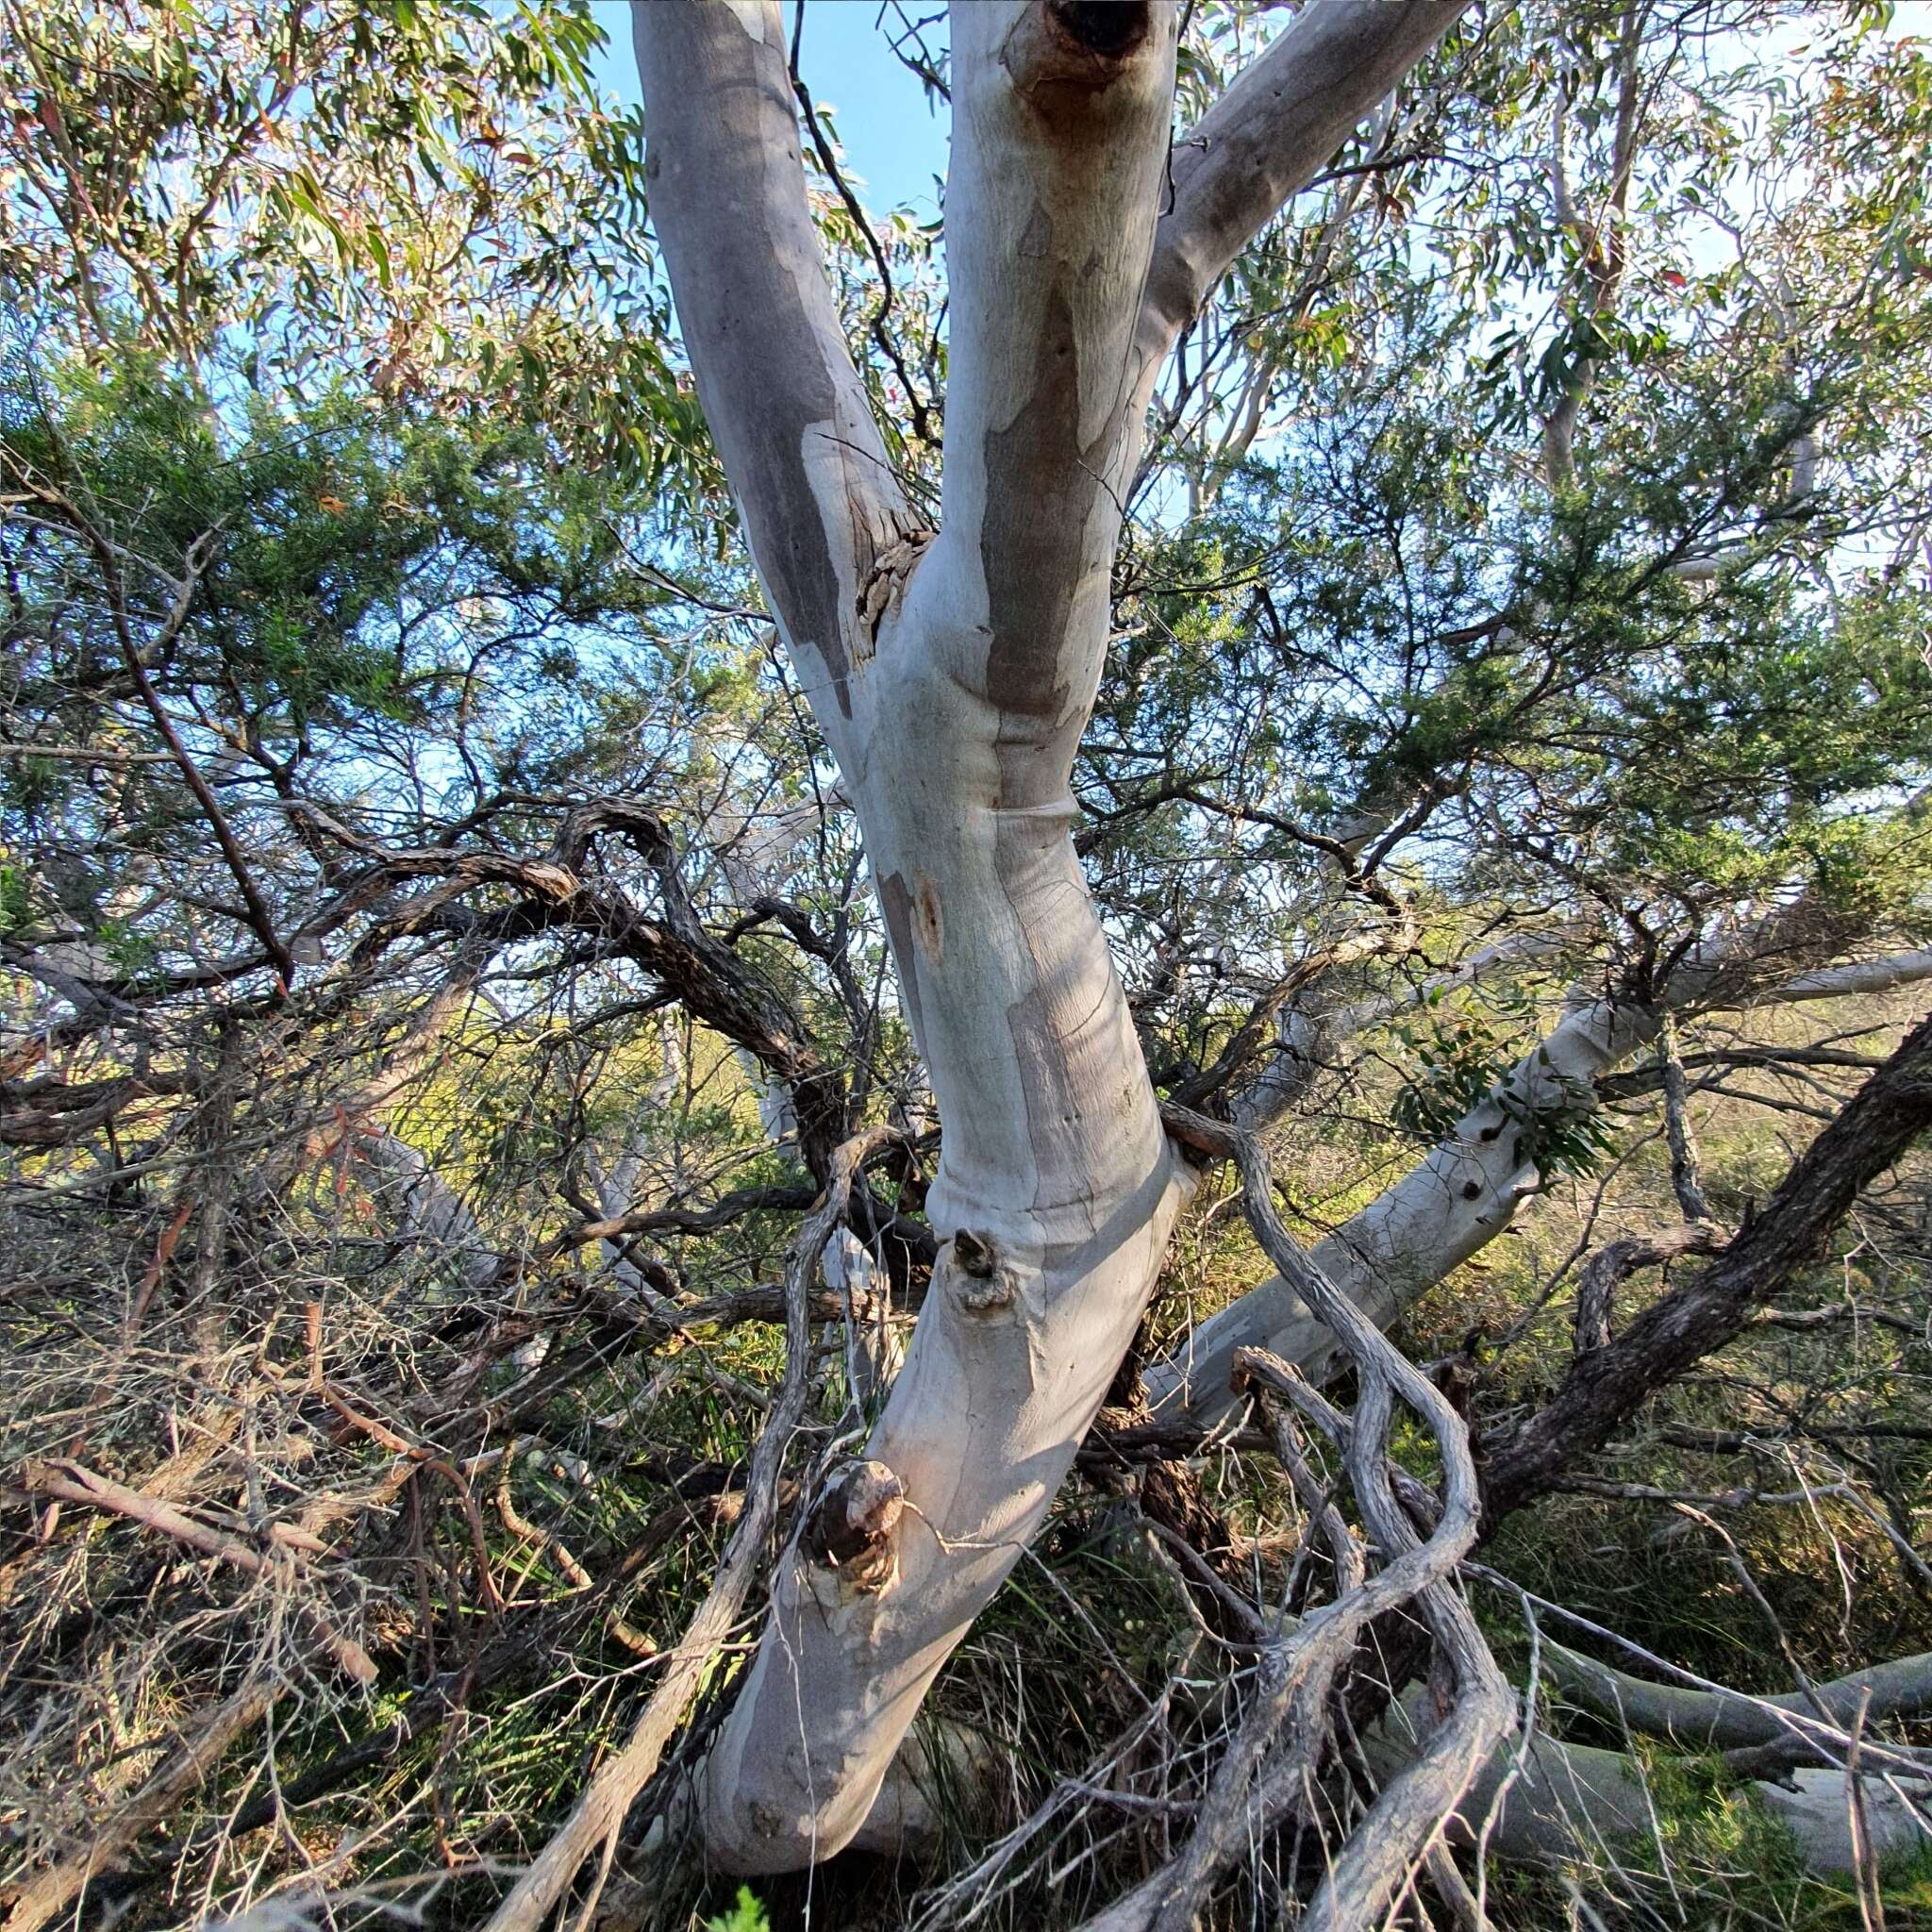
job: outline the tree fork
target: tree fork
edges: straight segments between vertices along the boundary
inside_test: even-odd
[[[926,1208],[942,1248],[905,1368],[865,1453],[877,1507],[858,1509],[860,1584],[825,1536],[802,1538],[779,1563],[767,1634],[704,1771],[705,1831],[713,1862],[741,1873],[796,1868],[855,1842],[930,1679],[1035,1533],[1133,1337],[1191,1176],[1166,1141],[1126,1003],[1072,841],[1072,761],[1097,691],[1108,646],[1111,568],[1155,372],[1185,316],[1150,301],[1150,263],[1193,301],[1461,9],[1456,0],[1324,6],[1287,32],[1176,160],[1168,141],[1178,8],[1158,1],[981,0],[954,13],[954,135],[946,234],[952,329],[940,528],[930,539],[899,487],[840,331],[807,202],[782,19],[775,5],[701,0],[634,8],[653,215],[699,390],[773,612],[841,769],[861,828],[910,1021],[945,1128]]]

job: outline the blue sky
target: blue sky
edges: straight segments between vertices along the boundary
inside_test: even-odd
[[[933,176],[944,175],[949,129],[942,102],[937,116],[928,107],[921,84],[891,52],[881,27],[882,0],[807,0],[800,69],[817,105],[837,109],[836,124],[852,170],[863,182],[862,199],[876,209],[910,205],[928,221],[939,211]],[[640,97],[625,0],[593,0],[593,9],[609,39],[599,78],[625,102],[634,104]],[[916,19],[939,11],[936,0],[907,0],[906,11]],[[924,33],[928,47],[944,45],[944,20]],[[783,8],[788,33],[793,24],[795,0],[786,0]]]

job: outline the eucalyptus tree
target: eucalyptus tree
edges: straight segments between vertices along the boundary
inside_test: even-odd
[[[808,202],[783,23],[772,6],[641,6],[634,16],[649,132],[649,205],[702,399],[773,613],[856,812],[944,1138],[927,1204],[941,1256],[907,1362],[858,1464],[830,1487],[779,1567],[765,1638],[704,1773],[706,1841],[727,1869],[780,1869],[863,1841],[891,1758],[929,1683],[1035,1530],[1134,1337],[1194,1175],[1167,1137],[1128,1000],[1075,848],[1070,783],[1108,667],[1111,580],[1165,361],[1249,243],[1463,12],[1448,5],[1310,6],[1170,142],[1176,13],[1167,7],[1048,2],[956,10],[945,249],[950,324],[938,524],[902,486],[828,297]],[[1726,485],[1671,518],[1655,490],[1624,514],[1668,525],[1637,558],[1567,505],[1576,495],[1578,426],[1615,318],[1640,131],[1647,9],[1631,6],[1600,76],[1611,106],[1598,114],[1576,73],[1560,82],[1552,210],[1518,218],[1582,279],[1532,390],[1558,510],[1544,584],[1474,570],[1460,588],[1506,602],[1397,675],[1403,733],[1330,824],[1305,833],[1250,799],[1210,800],[1184,773],[1153,774],[1142,805],[1184,802],[1298,835],[1400,924],[1397,899],[1370,875],[1449,798],[1494,813],[1474,780],[1516,684],[1545,651],[1556,682],[1627,679],[1611,635],[1593,671],[1572,635],[1589,608],[1651,591],[1680,617],[1711,516],[1750,514]],[[1586,1003],[1473,1113],[1437,1108],[1443,1146],[1317,1254],[1383,1320],[1503,1225],[1593,1107],[1589,1083],[1747,954],[1761,990],[1777,933],[1739,948],[1692,913],[1688,942],[1642,964],[1633,996]],[[1224,1404],[1232,1344],[1266,1341],[1318,1357],[1294,1298],[1276,1283],[1241,1299],[1152,1379],[1155,1400]],[[1281,362],[1263,324],[1220,343],[1261,354],[1239,393],[1195,415],[1213,439],[1199,474],[1215,487],[1253,442]],[[1604,134],[1608,173],[1594,239],[1582,239],[1565,111]],[[1738,475],[1790,463],[1812,421],[1805,403],[1737,456]],[[1808,899],[1783,923],[1787,974],[1846,936]],[[1531,813],[1514,847],[1589,894],[1607,891]],[[1380,113],[1362,167],[1372,172],[1391,132],[1419,144],[1454,108]],[[1361,678],[1333,723],[1359,759]],[[1462,75],[1493,52],[1478,37],[1444,66]],[[1355,640],[1339,623],[1334,675],[1347,679]],[[1399,943],[1388,931],[1356,939],[1356,958]],[[1907,754],[1923,751],[1923,704],[1913,698]],[[886,1842],[898,1827],[890,1798],[873,1829]],[[1307,296],[1282,304],[1291,325],[1310,319]],[[1250,1019],[1281,1011],[1280,989]]]
[[[6,8],[0,235],[21,327],[0,388],[6,477],[0,951],[11,999],[0,1091],[13,1208],[60,1266],[0,1298],[46,1358],[8,1440],[92,1395],[133,1325],[157,1374],[122,1428],[130,1481],[219,1332],[237,1362],[273,1345],[303,1255],[366,1213],[354,1284],[380,1318],[356,1347],[318,1319],[306,1391],[276,1383],[291,1437],[360,1491],[335,1376],[452,1470],[502,1457],[505,1529],[518,1436],[587,1468],[640,1401],[676,1447],[598,1478],[682,1520],[693,1327],[789,1320],[780,1415],[822,1424],[758,1647],[698,1776],[714,1858],[763,1870],[919,1838],[935,1745],[970,1774],[985,1747],[943,1726],[902,1749],[912,1713],[1075,1465],[1195,1547],[1197,1597],[1246,1647],[1248,1574],[1188,1464],[1234,1402],[1278,1403],[1257,1345],[1320,1379],[1339,1345],[1274,1209],[1253,1211],[1286,1275],[1192,1312],[1193,1258],[1224,1235],[1208,1163],[1265,1134],[1323,1275],[1385,1324],[1559,1192],[1632,1154],[1659,1098],[1681,1217],[1591,1257],[1571,1370],[1457,1362],[1497,1480],[1477,1526],[1463,1434],[1391,1355],[1344,1351],[1441,1424],[1457,1550],[1582,1461],[1658,1389],[1727,1347],[1916,1125],[1923,1038],[1888,1066],[1840,1014],[1874,1031],[1932,970],[1925,892],[1927,412],[1925,53],[1840,11],[1775,10],[1810,54],[1756,53],[1757,5],[1590,0],[1528,10],[1430,1],[964,6],[947,56],[901,45],[956,125],[944,240],[868,208],[795,62],[812,15],[715,0],[637,10],[646,123],[594,98],[587,8],[338,4],[271,16],[215,7]],[[1630,1273],[1714,1249],[1737,1200],[1699,1173],[1691,1113],[1720,1092],[1825,1115],[1857,1074],[1874,1083],[1717,1264],[1620,1333]],[[1102,1923],[1185,1917],[1241,1833],[1293,1809],[1323,1729],[1260,1697],[1179,1862]],[[379,1667],[440,1724],[435,1659],[496,1615],[493,1554],[426,1478],[411,1491],[449,1557]],[[1418,1604],[1457,1665],[1465,1759],[1354,1838],[1397,1884],[1494,1735],[1498,1684],[1435,1568]],[[597,1618],[544,1695],[580,1678],[630,1560],[591,1523],[557,1619]],[[1541,1738],[1495,1842],[1561,1852],[1568,1746]],[[763,1489],[696,1631],[721,1631],[765,1564],[785,1428],[755,1458]],[[733,1421],[695,1474],[728,1490],[767,1356],[707,1385]],[[1390,1592],[1384,1569],[1295,1631],[1342,1630]],[[1397,1794],[1419,1759],[1396,1715],[1368,1740]],[[42,1906],[93,1869],[54,1824]],[[629,1762],[648,1770],[683,1709],[652,1699]],[[393,1553],[375,1524],[342,1544],[384,1591]],[[1841,1844],[1855,1782],[1796,1807]],[[1637,1812],[1624,1759],[1597,1778],[1612,1824]],[[42,1758],[80,1737],[14,1702]],[[591,1849],[625,1809],[597,1774]],[[385,1762],[387,1729],[329,1764]],[[782,1291],[767,1265],[804,1209]],[[1565,1278],[1535,1279],[1518,1335]],[[539,1861],[554,1899],[577,1854]]]
[[[1177,12],[1145,4],[1091,7],[1055,3],[963,8],[954,17],[947,271],[951,320],[940,517],[933,530],[899,486],[831,308],[807,201],[783,27],[775,6],[642,7],[634,17],[649,127],[650,206],[703,400],[773,610],[857,812],[944,1139],[926,1209],[943,1247],[913,1343],[860,1465],[819,1506],[823,1526],[781,1568],[765,1641],[706,1772],[706,1830],[714,1856],[744,1870],[781,1868],[823,1857],[858,1838],[926,1686],[1037,1528],[1134,1335],[1191,1179],[1165,1134],[1123,989],[1074,847],[1070,771],[1103,671],[1122,511],[1164,355],[1226,265],[1461,10],[1432,4],[1312,10],[1169,152]]]
[[[375,396],[542,425],[581,460],[645,467],[668,454],[680,407],[662,356],[661,297],[632,231],[642,188],[636,120],[599,99],[589,71],[599,30],[583,8],[541,4],[505,23],[475,0],[426,7],[249,8],[71,5],[6,7],[0,273],[46,337],[104,368],[130,347],[159,356],[215,402],[250,384],[276,400],[350,381]]]

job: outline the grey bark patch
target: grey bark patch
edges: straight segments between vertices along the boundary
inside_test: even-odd
[[[788,1820],[777,1808],[755,1800],[747,1807],[747,1814],[753,1830],[761,1837],[775,1840],[788,1836],[791,1830]]]
[[[926,1038],[921,1006],[916,952],[914,942],[911,897],[903,875],[895,872],[879,875],[876,888],[893,955],[896,960],[908,1020],[916,1043],[924,1054]]]
[[[996,1275],[991,1280],[979,1282],[968,1278],[961,1288],[958,1298],[960,1307],[969,1314],[984,1316],[1010,1307],[1015,1298],[1012,1284],[1003,1275]]]
[[[773,187],[780,169],[796,170],[797,112],[782,54],[718,34],[702,9],[653,8],[636,39],[640,68],[653,120],[646,167],[651,214],[672,267],[682,336],[691,345],[700,400],[741,508],[747,537],[775,615],[789,641],[823,659],[841,712],[850,718],[848,629],[834,543],[806,455],[808,435],[835,441],[829,426],[849,418],[837,374],[845,353],[835,333],[800,186],[796,200]],[[848,472],[884,461],[868,439],[829,452]],[[858,475],[854,500],[883,503],[892,493],[889,474]],[[774,341],[801,346],[774,375],[765,354]]]
[[[1082,1033],[1091,1015],[1068,1001],[1064,975],[1041,970],[1032,990],[1008,1007],[1007,1022],[1024,1100],[1029,1141],[1045,1149],[1078,1125],[1084,1103],[1091,1101],[1090,1056],[1078,1050]],[[1007,828],[1000,828],[995,856],[1003,874],[1024,856],[1010,852]],[[1033,1207],[1048,1205],[1037,1192]],[[1048,964],[1036,953],[1036,962],[1043,969]]]

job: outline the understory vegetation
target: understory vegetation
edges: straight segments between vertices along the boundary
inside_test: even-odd
[[[1291,1638],[1391,1556],[1351,1484],[1375,1376],[1301,1310],[1216,1355],[1213,1327],[1296,1253],[1370,1255],[1364,1305],[1458,1420],[1484,1510],[1449,1584],[1508,1684],[1516,1793],[1470,1800],[1376,1924],[1494,1928],[1932,1928],[1932,52],[1903,8],[1604,0],[1469,8],[1234,260],[1166,365],[1113,567],[1108,663],[1073,769],[1074,841],[1189,1185],[1149,1308],[1038,1535],[945,1665],[917,1721],[897,1842],[749,1881],[707,1865],[696,1781],[765,1627],[765,1593],[864,1450],[935,1283],[978,1261],[926,1212],[945,1134],[851,798],[770,610],[698,399],[651,217],[643,112],[608,97],[599,48],[618,11],[562,1],[0,1],[0,1927],[486,1925],[681,1670],[691,1690],[554,1924],[586,1928],[1078,1926],[1226,1831],[1181,1924],[1288,1925],[1451,1702],[1437,1598],[1380,1609],[1349,1646],[1302,1784],[1264,1797],[1300,1736],[1258,1731]],[[935,520],[954,320],[938,225],[874,207],[791,53],[810,207],[843,332],[905,496]],[[1178,130],[1309,11],[1192,0],[1179,19]],[[1440,1430],[1400,1407],[1376,1466],[1424,1538],[1453,1490]],[[942,24],[908,3],[877,21],[937,112],[954,77]],[[1707,1693],[1705,1718],[1655,1722],[1613,1674]]]

